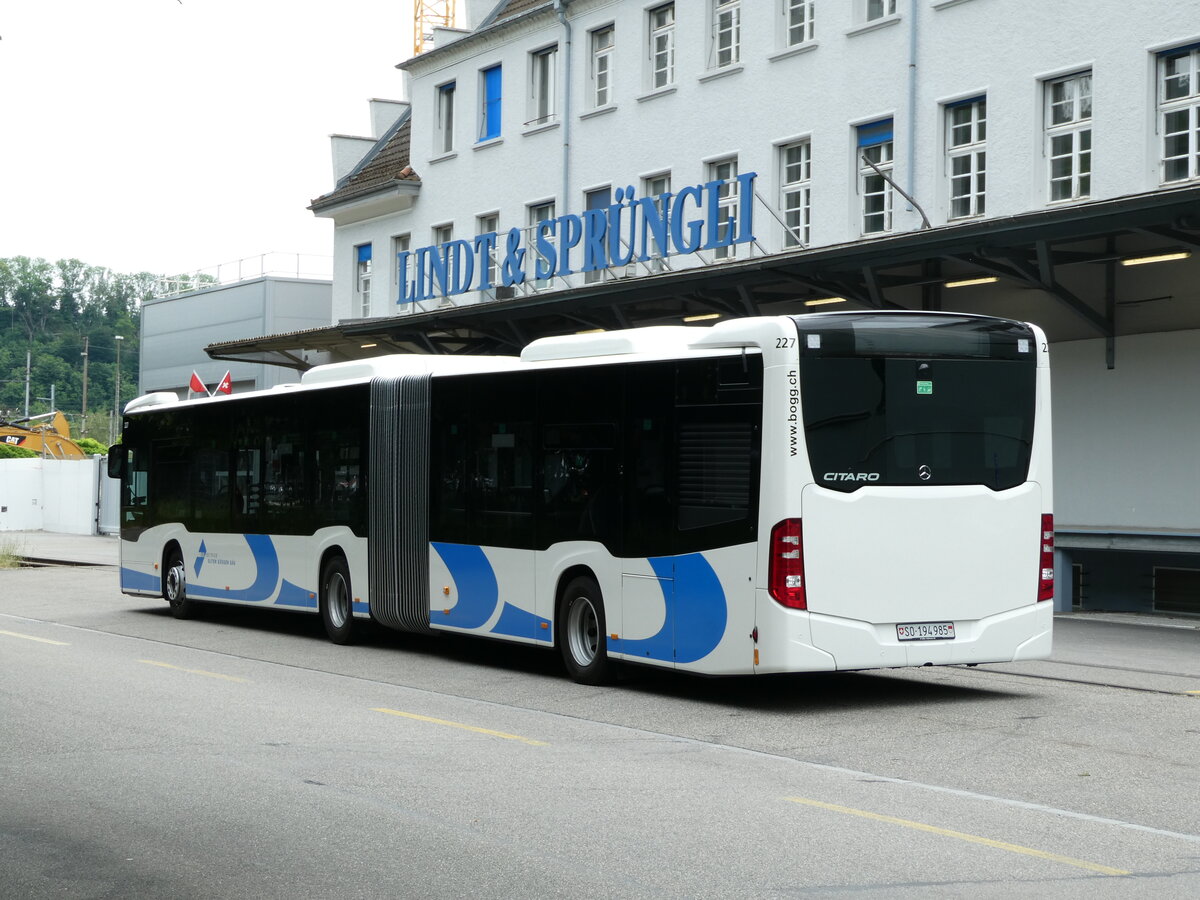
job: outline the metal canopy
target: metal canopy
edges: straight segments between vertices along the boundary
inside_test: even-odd
[[[375,319],[345,320],[326,328],[212,344],[206,349],[211,358],[309,368],[304,351],[324,351],[336,359],[354,359],[388,352],[514,354],[536,337],[589,330],[678,323],[689,317],[797,313],[829,309],[950,309],[1029,320],[1041,325],[1053,341],[1106,337],[1107,363],[1112,366],[1117,335],[1200,327],[1200,185],[862,240],[842,245],[804,249],[649,275],[606,279],[586,286],[529,293],[512,299],[463,304]],[[1162,265],[1120,266],[1119,261],[1172,251],[1193,251],[1197,257]],[[813,300],[845,298],[834,306],[808,305]],[[987,278],[988,282],[947,286]]]

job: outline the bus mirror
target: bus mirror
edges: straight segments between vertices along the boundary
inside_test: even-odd
[[[123,479],[125,472],[126,452],[123,446],[118,444],[110,448],[107,458],[107,471],[109,478]]]

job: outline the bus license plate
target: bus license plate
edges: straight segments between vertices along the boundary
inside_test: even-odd
[[[929,622],[921,623],[898,624],[896,628],[898,641],[951,640],[955,638],[954,622]]]

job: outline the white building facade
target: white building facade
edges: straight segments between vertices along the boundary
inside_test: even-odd
[[[467,0],[465,29],[437,31],[434,49],[403,63],[404,101],[372,101],[373,137],[334,137],[336,186],[310,208],[335,222],[333,323],[305,345],[345,357],[383,352],[511,352],[541,334],[821,308],[947,308],[1035,321],[1053,341],[1060,605],[1200,614],[1200,469],[1189,449],[1200,436],[1200,398],[1182,387],[1200,380],[1200,1],[962,0]]]

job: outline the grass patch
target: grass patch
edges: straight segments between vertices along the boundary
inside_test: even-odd
[[[21,541],[14,538],[0,538],[0,570],[18,568],[24,555],[24,547]]]

